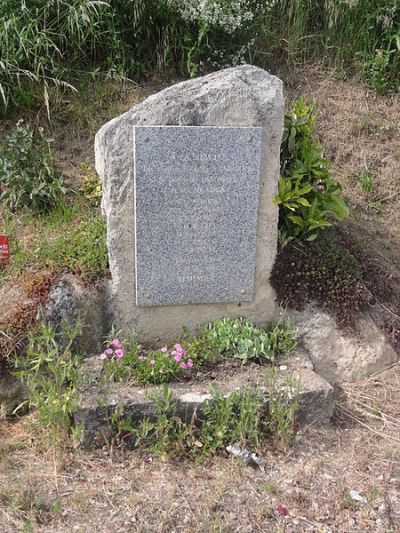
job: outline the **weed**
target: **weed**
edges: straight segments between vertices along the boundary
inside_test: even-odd
[[[28,394],[28,400],[21,405],[18,409],[27,403],[29,407],[37,409],[41,427],[49,430],[52,439],[57,442],[62,442],[71,427],[71,421],[72,415],[77,406],[78,398],[77,390],[78,386],[79,370],[81,363],[80,357],[71,353],[71,347],[76,337],[82,333],[79,322],[73,330],[64,324],[63,333],[68,339],[68,343],[64,349],[60,348],[55,330],[51,325],[41,324],[37,332],[29,334],[29,343],[26,351],[26,355],[15,358],[16,375],[25,383]]]
[[[13,226],[12,219],[7,223],[10,237],[11,258],[4,271],[4,276],[8,273],[17,274],[29,267],[49,268],[55,270],[65,269],[81,274],[82,278],[93,279],[103,276],[107,269],[108,261],[106,238],[106,228],[104,219],[78,199],[74,204],[67,202],[63,202],[50,212],[36,216],[25,214],[22,219],[25,224],[31,226],[32,232],[32,238],[27,242],[21,243],[18,239],[17,231]],[[43,239],[42,235],[46,235],[46,240]]]
[[[269,480],[265,482],[263,486],[264,492],[267,494],[275,494],[277,491],[278,487],[276,483],[272,480]]]
[[[180,456],[205,456],[223,451],[230,444],[237,443],[241,446],[254,449],[260,447],[268,433],[283,447],[287,447],[293,435],[295,417],[298,407],[298,382],[288,379],[278,386],[277,374],[269,373],[267,379],[269,399],[266,403],[262,389],[248,389],[236,390],[226,396],[217,388],[210,387],[210,399],[205,402],[201,410],[190,422],[181,416],[171,390],[165,383],[158,392],[150,394],[149,398],[153,404],[150,417],[146,417],[136,425],[126,415],[122,407],[118,406],[111,415],[110,423],[117,443],[133,441],[135,446],[150,451],[160,457],[165,458],[169,455]],[[271,486],[270,491],[276,490]]]
[[[102,185],[100,180],[96,173],[88,173],[84,179],[82,185],[80,189],[81,194],[95,207],[99,207],[101,202],[102,196]]]
[[[281,355],[287,353],[294,349],[297,343],[294,337],[293,332],[288,325],[284,323],[281,319],[269,322],[267,329],[267,332],[269,336],[270,344],[270,348],[273,354],[274,359],[277,355]]]
[[[61,174],[56,170],[55,165],[51,139],[46,136],[40,128],[35,134],[30,126],[22,123],[17,125],[5,139],[4,145],[0,151],[0,200],[13,212],[27,208],[37,213],[47,211],[56,206],[67,192]]]
[[[133,432],[135,437],[137,446],[143,445],[149,447],[158,456],[162,458],[166,458],[167,454],[180,455],[185,451],[187,445],[187,441],[191,433],[190,428],[176,414],[177,410],[177,406],[172,394],[167,385],[163,385],[160,392],[152,394],[149,398],[154,402],[156,415],[153,422],[147,419],[143,420]]]
[[[259,445],[263,428],[262,423],[262,410],[264,402],[263,395],[261,391],[254,389],[235,391],[226,397],[217,389],[212,387],[210,391],[212,399],[206,401],[204,407],[205,420],[202,424],[199,438],[205,450],[215,451],[222,450],[228,445],[237,442],[244,446],[254,447]]]
[[[363,191],[369,194],[373,193],[374,191],[374,175],[366,168],[364,172],[361,176],[358,177],[358,182]]]
[[[298,401],[299,385],[298,380],[291,378],[286,378],[282,384],[278,378],[278,369],[272,368],[266,372],[266,381],[268,392],[268,415],[267,426],[274,439],[285,449],[289,446],[295,430],[295,418],[299,405]]]

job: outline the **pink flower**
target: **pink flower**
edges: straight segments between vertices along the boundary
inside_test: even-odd
[[[187,354],[187,350],[182,349],[181,353],[182,355],[186,355]]]
[[[284,516],[287,516],[289,513],[288,509],[282,506],[283,505],[279,505],[276,507],[276,511]]]
[[[146,359],[147,358],[143,355],[141,355],[137,358],[142,361]]]
[[[164,353],[166,353],[168,350],[167,346],[165,346],[161,348],[161,352]]]
[[[174,359],[178,362],[182,359],[182,355],[178,354],[177,353],[174,357]]]
[[[152,359],[149,361],[150,365],[155,365],[156,361],[153,359]]]
[[[103,360],[106,359],[107,359],[107,357],[106,353],[103,353],[99,355],[99,358]]]
[[[177,352],[182,352],[182,348],[180,344],[175,344],[174,346],[175,350],[179,351]]]
[[[185,369],[187,366],[185,362],[181,362],[179,365],[180,368]]]
[[[192,359],[188,359],[187,363],[187,367],[190,368],[194,367],[193,366],[193,362]]]
[[[109,349],[106,349],[104,353],[107,355],[105,356],[112,356],[113,354],[113,350],[111,348],[107,348]]]
[[[115,356],[118,358],[122,358],[124,355],[124,351],[122,349],[119,349],[115,350]]]
[[[111,341],[111,345],[115,347],[116,348],[121,348],[121,344],[120,340],[116,338]]]

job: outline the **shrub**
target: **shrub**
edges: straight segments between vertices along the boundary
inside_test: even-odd
[[[327,230],[313,242],[292,242],[280,251],[275,262],[271,277],[271,282],[276,290],[279,302],[297,309],[302,309],[307,302],[315,301],[320,306],[333,314],[340,325],[351,327],[361,307],[368,300],[363,280],[360,264],[338,241],[333,230]]]
[[[63,183],[63,178],[57,170],[55,165],[51,139],[47,137],[41,129],[34,133],[30,126],[19,123],[5,139],[4,145],[0,151],[0,200],[13,211],[27,208],[35,212],[42,212],[47,211],[56,206],[67,191]]]
[[[280,206],[280,235],[281,243],[285,244],[295,238],[311,241],[316,238],[320,229],[330,226],[329,216],[342,220],[348,215],[348,210],[341,196],[341,186],[330,176],[328,160],[323,157],[323,150],[313,135],[315,123],[315,111],[313,106],[306,103],[303,97],[293,104],[292,108],[285,116],[285,125],[283,139],[281,147],[281,176],[279,184],[279,193],[275,200],[276,204]]]

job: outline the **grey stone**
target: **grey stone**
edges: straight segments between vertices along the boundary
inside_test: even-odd
[[[277,191],[280,164],[279,157],[283,127],[284,107],[281,81],[263,70],[246,65],[210,74],[204,77],[180,83],[152,96],[126,113],[103,126],[96,135],[95,147],[96,157],[96,168],[103,181],[103,209],[107,218],[107,238],[112,279],[113,309],[113,320],[117,327],[127,333],[134,329],[138,332],[142,342],[169,341],[181,333],[183,325],[193,328],[200,323],[226,316],[241,315],[261,324],[272,317],[276,309],[274,292],[269,282],[269,276],[276,255],[278,208],[272,203]],[[251,302],[215,303],[141,307],[136,306],[135,261],[134,186],[133,127],[141,125],[208,126],[241,127],[262,127],[260,186],[257,226],[256,262],[254,284],[254,297]]]
[[[345,333],[337,328],[334,318],[315,306],[310,305],[303,311],[292,312],[291,316],[296,335],[307,351],[314,366],[314,370],[332,384],[355,381],[365,378],[390,366],[398,361],[398,356],[388,342],[383,333],[367,313],[362,314],[356,325],[356,330],[353,334]]]
[[[261,128],[247,128],[152,126],[139,126],[134,128],[136,281],[136,305],[159,305],[253,301],[256,249],[256,231],[259,194]]]
[[[48,301],[45,308],[45,316],[53,324],[60,335],[59,342],[61,348],[65,347],[68,340],[62,331],[66,324],[70,328],[75,328],[79,319],[83,329],[81,336],[76,339],[73,349],[80,352],[84,355],[102,351],[102,340],[109,330],[111,321],[108,311],[107,296],[109,289],[109,280],[101,280],[94,286],[87,286],[76,276],[69,274],[64,274],[50,289]]]
[[[0,420],[5,417],[12,414],[13,410],[25,400],[27,399],[27,391],[22,381],[13,376],[4,364],[0,369]]]
[[[87,359],[82,370],[85,384],[82,389],[80,406],[74,416],[76,424],[82,426],[82,447],[102,446],[111,436],[110,418],[117,407],[122,408],[125,417],[129,418],[132,423],[136,424],[145,418],[155,418],[155,406],[149,396],[161,388],[150,386],[144,388],[131,383],[114,383],[100,384],[102,362],[97,356]],[[299,384],[299,409],[296,417],[298,426],[302,428],[312,425],[319,426],[328,424],[333,414],[334,408],[333,387],[310,368],[310,362],[304,350],[298,350],[284,361],[288,368],[280,378],[283,386],[287,378],[297,379]],[[177,404],[177,415],[187,422],[203,417],[203,403],[211,398],[207,383],[193,383],[171,383],[169,387]],[[241,366],[234,375],[226,376],[222,369],[211,383],[226,396],[237,390],[256,388],[263,391],[266,403],[268,399],[268,389],[265,379],[265,366]]]

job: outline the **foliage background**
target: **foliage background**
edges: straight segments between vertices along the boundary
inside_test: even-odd
[[[111,78],[128,78],[137,80],[149,74],[193,76],[202,72],[246,62],[272,69],[278,64],[298,64],[310,61],[317,61],[339,67],[345,76],[356,69],[377,91],[398,90],[400,66],[400,7],[395,0],[202,0],[70,0],[32,0],[28,1],[3,0],[0,6],[0,109],[3,113],[13,107],[32,106],[42,98],[49,106],[49,86],[71,89],[78,86],[83,75]]]

